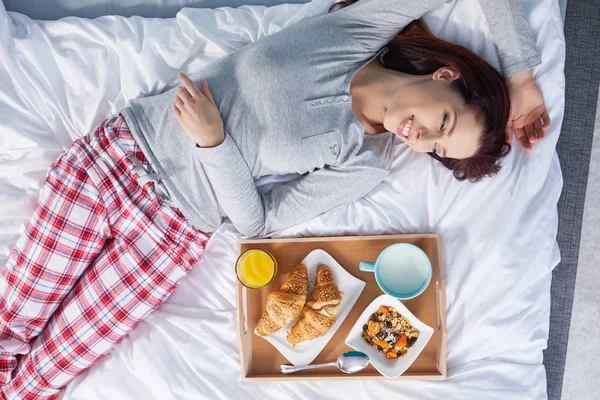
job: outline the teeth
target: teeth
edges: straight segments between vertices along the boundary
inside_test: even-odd
[[[414,116],[411,116],[411,117],[407,122],[403,128],[402,134],[406,137],[408,138],[408,134],[411,128],[412,124],[412,123]]]

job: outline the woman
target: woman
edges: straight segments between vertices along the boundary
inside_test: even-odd
[[[69,381],[106,353],[169,295],[200,257],[210,235],[226,215],[243,235],[258,236],[304,221],[333,207],[360,199],[389,173],[393,140],[403,140],[416,151],[433,153],[460,179],[479,179],[498,170],[497,161],[511,148],[504,138],[510,107],[502,77],[473,53],[429,36],[418,23],[396,38],[398,31],[442,1],[363,0],[329,14],[307,19],[221,58],[201,71],[203,82],[199,90],[186,76],[180,76],[185,86],[153,97],[133,100],[118,117],[104,121],[94,132],[78,140],[50,168],[33,217],[0,276],[0,388],[4,398],[54,398]],[[518,7],[504,9],[482,0],[500,53],[505,74],[522,73],[539,62],[530,31],[523,29],[524,18]],[[296,172],[304,176],[259,195],[253,181],[258,176]],[[522,36],[502,36],[503,21],[514,21]],[[544,134],[540,111],[531,125],[539,138]],[[527,113],[534,107],[517,107],[512,114]],[[527,90],[513,89],[528,102]],[[511,128],[521,129],[515,117]]]

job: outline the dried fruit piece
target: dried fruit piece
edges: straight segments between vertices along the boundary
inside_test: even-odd
[[[381,326],[380,323],[371,321],[369,321],[367,325],[368,325],[368,331],[370,335],[374,336],[378,334],[381,330]]]
[[[392,351],[388,351],[385,353],[385,357],[388,359],[398,358],[398,354],[396,352]]]
[[[408,338],[407,345],[408,348],[412,347],[415,342],[416,342],[417,338],[418,337],[410,337],[412,338]]]
[[[388,349],[392,347],[391,345],[384,340],[378,339],[380,340],[375,340],[374,343],[375,343],[380,346],[380,347],[384,349]]]
[[[406,347],[407,343],[407,336],[403,333],[402,333],[394,345],[402,348]]]
[[[380,306],[379,309],[379,311],[383,313],[387,313],[389,312],[389,308],[385,306]]]

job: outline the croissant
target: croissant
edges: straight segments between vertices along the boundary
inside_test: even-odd
[[[303,310],[303,314],[287,335],[287,341],[294,346],[299,343],[317,338],[327,332],[335,322],[337,313],[342,299],[342,294],[337,287],[330,269],[324,265],[318,265],[315,286],[311,295]]]
[[[301,313],[302,308],[305,304],[308,291],[308,275],[306,266],[299,264],[292,271],[286,280],[278,291],[270,292],[267,297],[266,307],[257,326],[257,331],[259,335],[266,336],[276,332],[295,318]]]

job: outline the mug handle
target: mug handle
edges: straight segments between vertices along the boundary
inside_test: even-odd
[[[359,268],[361,271],[370,272],[374,272],[375,268],[375,263],[371,262],[360,262],[359,264]]]

